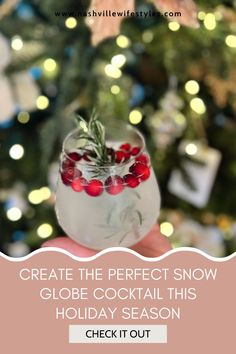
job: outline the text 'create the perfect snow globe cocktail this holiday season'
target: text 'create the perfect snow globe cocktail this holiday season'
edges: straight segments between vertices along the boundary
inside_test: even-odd
[[[93,116],[88,123],[79,117],[79,127],[70,133],[65,139],[61,156],[60,171],[56,195],[56,212],[59,223],[67,235],[83,246],[98,250],[116,246],[129,247],[141,240],[150,230],[157,220],[160,209],[160,195],[156,179],[150,164],[150,159],[145,149],[145,142],[138,130],[129,125],[115,122],[105,128],[97,118]]]

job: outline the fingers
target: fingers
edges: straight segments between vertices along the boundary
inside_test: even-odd
[[[46,242],[41,246],[44,247],[54,247],[66,250],[67,251],[76,256],[83,257],[89,257],[95,255],[97,252],[93,250],[89,249],[78,244],[74,241],[71,239],[67,237],[59,237],[52,240],[50,240]]]
[[[154,225],[152,229],[145,238],[131,248],[138,253],[146,257],[157,257],[171,250],[171,245],[167,238],[162,235],[159,230],[159,225]],[[41,247],[54,247],[63,249],[67,251],[76,256],[83,257],[90,257],[98,253],[98,251],[92,250],[88,248],[81,246],[71,239],[67,237],[59,237],[52,240],[45,242]]]
[[[145,238],[138,243],[132,247],[133,250],[142,255],[146,257],[158,257],[172,249],[171,245],[167,238],[163,236],[160,232],[159,227],[158,225],[154,225],[152,229]]]

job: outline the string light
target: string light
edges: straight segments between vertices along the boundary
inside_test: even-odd
[[[41,196],[43,200],[48,200],[51,196],[51,191],[48,187],[44,186],[46,187],[41,187],[40,190]]]
[[[111,88],[111,93],[115,95],[119,94],[120,92],[120,87],[117,85],[113,85]]]
[[[119,68],[121,68],[126,62],[126,58],[123,54],[119,54],[114,56],[113,57],[111,60],[111,64],[116,67]]]
[[[24,154],[24,150],[23,146],[19,144],[16,144],[14,145],[10,148],[9,153],[10,157],[15,160],[18,160],[22,158]]]
[[[42,188],[35,190],[31,191],[28,196],[28,200],[29,200],[31,204],[37,205],[50,198],[51,196],[51,192],[49,188],[47,187],[42,187]]]
[[[201,115],[202,113],[203,115],[206,111],[206,108],[205,104],[202,99],[195,97],[197,98],[193,98],[190,102],[190,106],[193,111]]]
[[[196,155],[196,154],[198,150],[197,145],[193,143],[190,143],[186,145],[185,150],[185,151],[188,155],[192,156]]]
[[[53,229],[51,225],[46,223],[42,224],[38,227],[37,232],[38,236],[43,239],[47,238],[51,236],[53,232]]]
[[[217,24],[215,15],[213,13],[210,13],[206,14],[206,15],[204,19],[204,25],[206,28],[206,29],[211,31],[215,29]]]
[[[180,24],[177,22],[170,22],[169,21],[168,26],[170,30],[175,32],[179,30],[180,28]]]
[[[117,79],[121,77],[122,73],[120,69],[116,67],[111,64],[107,64],[109,65],[106,65],[104,70],[106,75],[112,78],[113,78]]]
[[[130,42],[129,38],[124,35],[119,35],[116,40],[117,45],[121,48],[128,48],[130,46]]]
[[[19,36],[14,36],[11,41],[11,46],[13,50],[18,51],[22,49],[23,47],[23,42],[21,37]]]
[[[13,208],[8,209],[6,213],[7,217],[10,221],[16,221],[20,220],[22,216],[22,212],[19,208],[15,207],[11,207]]]
[[[29,122],[30,118],[30,114],[27,112],[23,112],[25,111],[21,112],[17,115],[17,119],[21,124],[25,124]]]
[[[77,25],[77,20],[73,17],[68,17],[70,18],[66,19],[65,24],[65,26],[69,29],[74,29]]]
[[[173,236],[172,235],[174,232],[174,228],[172,224],[168,222],[163,222],[162,224],[161,222],[160,228],[160,232],[167,237]]]
[[[228,35],[225,40],[226,45],[232,48],[236,48],[236,36],[234,35]]]
[[[28,196],[28,200],[31,201],[29,202],[35,205],[42,203],[43,199],[42,200],[42,196],[39,190],[34,190],[30,192]]]
[[[147,31],[144,31],[142,35],[142,39],[144,43],[151,43],[154,37],[154,35],[152,31],[149,30],[145,30]]]
[[[187,92],[192,95],[194,95],[198,93],[200,89],[198,82],[194,80],[188,80],[190,81],[186,82],[185,87],[186,92]]]
[[[55,60],[51,58],[49,58],[45,60],[43,66],[46,71],[51,72],[55,71],[57,67],[57,64]]]
[[[198,19],[203,21],[205,19],[206,15],[206,13],[202,11],[201,10],[198,14]]]
[[[131,111],[129,116],[129,120],[131,124],[136,125],[140,123],[142,121],[143,117],[142,113],[138,110],[134,110],[132,111]]]
[[[39,96],[36,101],[36,105],[38,109],[42,110],[46,109],[49,105],[49,101],[47,97],[42,95],[43,96]]]

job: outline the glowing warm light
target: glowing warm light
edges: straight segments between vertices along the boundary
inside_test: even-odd
[[[203,21],[205,19],[206,15],[206,13],[202,11],[201,10],[198,14],[198,19]]]
[[[30,118],[30,114],[27,112],[20,112],[17,117],[17,119],[21,124],[25,124],[29,122]]]
[[[43,200],[46,200],[50,198],[51,196],[51,190],[47,187],[41,187],[39,191],[40,191],[41,196]]]
[[[123,54],[120,54],[116,55],[112,58],[111,63],[114,66],[118,68],[121,68],[126,62],[126,58]]]
[[[45,200],[49,199],[51,196],[51,192],[49,188],[47,187],[42,187],[42,188],[35,190],[33,190],[29,193],[28,198],[29,202],[36,205],[41,203]]]
[[[185,87],[185,89],[189,94],[194,95],[198,93],[200,89],[198,82],[194,80],[189,80],[191,81],[186,82]]]
[[[111,93],[115,95],[119,94],[120,92],[120,87],[117,85],[113,85],[111,88]]]
[[[56,70],[57,66],[57,64],[55,60],[51,58],[49,58],[45,60],[43,65],[45,70],[51,72],[55,70]]]
[[[65,24],[65,26],[69,29],[74,29],[77,25],[77,20],[73,17],[68,17],[70,18],[66,19]]]
[[[129,119],[130,123],[135,125],[140,123],[142,121],[143,117],[142,113],[138,110],[134,110],[130,112]]]
[[[205,104],[202,99],[198,98],[193,98],[190,103],[190,106],[192,110],[199,114],[204,114],[206,112],[206,108]]]
[[[9,153],[10,157],[15,160],[18,160],[22,158],[24,154],[24,150],[23,146],[19,144],[16,144],[14,145],[10,148]]]
[[[11,45],[12,49],[16,50],[17,51],[21,50],[23,47],[23,42],[20,36],[14,36],[11,41]]]
[[[179,30],[180,28],[180,24],[177,22],[170,22],[169,21],[168,26],[171,31],[175,31],[174,32]]]
[[[160,228],[160,232],[167,237],[173,236],[172,235],[174,232],[174,228],[172,224],[168,222],[163,222],[162,224],[161,222]]]
[[[236,36],[234,35],[228,35],[225,40],[225,41],[227,45],[228,46],[232,48],[236,48]]]
[[[17,221],[21,219],[22,215],[22,213],[20,209],[16,207],[11,207],[13,208],[8,209],[6,213],[7,217],[10,221]]]
[[[51,236],[53,232],[53,229],[51,225],[46,223],[44,224],[42,224],[38,227],[37,232],[37,233],[39,237],[45,239],[43,238],[47,238]]]
[[[217,24],[215,15],[213,13],[210,13],[206,14],[206,15],[204,19],[204,25],[208,31],[209,29],[210,31],[215,29]]]
[[[193,143],[189,143],[187,146],[186,144],[185,151],[188,155],[192,156],[196,155],[196,154],[198,150],[197,146],[195,146],[197,145]]]
[[[36,101],[36,105],[38,109],[42,110],[46,109],[49,105],[49,101],[47,97],[45,96],[39,96]]]
[[[148,30],[147,30],[143,32],[142,37],[144,43],[151,43],[154,37],[154,35],[152,31]]]
[[[121,48],[128,48],[130,46],[130,42],[129,38],[124,35],[119,35],[116,40],[117,45]]]
[[[117,79],[121,77],[122,73],[120,69],[116,67],[111,64],[107,64],[109,65],[106,65],[104,70],[106,75],[112,78],[113,78]]]
[[[34,190],[30,192],[28,196],[28,200],[31,201],[29,202],[36,205],[42,203],[43,199],[42,196],[42,192],[41,194],[40,190]]]

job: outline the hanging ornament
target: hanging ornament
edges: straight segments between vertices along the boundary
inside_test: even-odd
[[[111,1],[103,0],[92,0],[89,8],[87,12],[96,12],[98,16],[93,16],[87,19],[87,23],[90,28],[92,32],[92,44],[95,46],[99,44],[103,40],[109,37],[115,36],[119,34],[120,30],[121,21],[123,20],[124,16],[116,16],[114,17],[111,15],[108,16],[109,13],[116,12],[124,12],[130,9],[130,12],[134,11],[134,0],[126,0],[125,2],[122,0],[109,0]],[[101,13],[101,15],[98,14]]]
[[[153,2],[157,8],[159,10],[163,13],[168,12],[181,12],[181,16],[171,17],[171,21],[176,21],[183,25],[191,27],[198,28],[199,24],[197,18],[197,8],[193,0],[153,0]]]
[[[180,169],[172,172],[170,180],[168,184],[168,188],[171,193],[199,208],[203,208],[207,205],[220,163],[222,157],[220,151],[209,147],[199,141],[182,141],[179,148],[179,152],[182,158],[185,159]]]
[[[160,102],[160,108],[150,119],[149,123],[152,133],[154,139],[158,148],[164,149],[168,146],[178,137],[182,136],[183,133],[186,127],[186,119],[184,115],[180,111],[183,107],[184,103],[182,99],[178,96],[175,90],[169,90]]]

